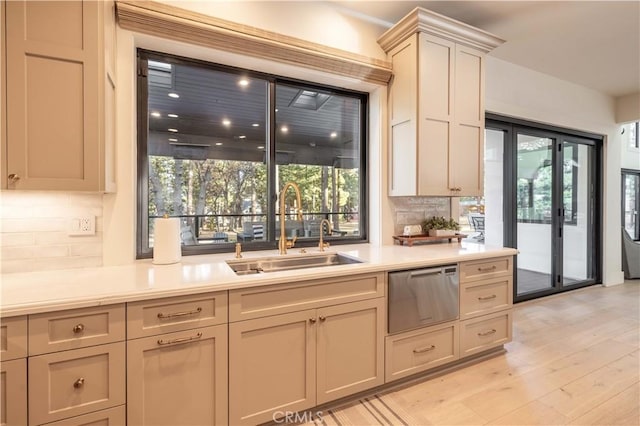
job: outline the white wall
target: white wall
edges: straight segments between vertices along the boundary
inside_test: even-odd
[[[617,284],[623,282],[623,274],[621,269],[620,196],[621,143],[620,126],[616,124],[615,113],[615,102],[613,98],[593,90],[488,56],[486,72],[486,99],[485,106],[487,111],[568,128],[597,133],[605,136],[603,161],[604,165],[603,223],[603,282],[607,285]]]

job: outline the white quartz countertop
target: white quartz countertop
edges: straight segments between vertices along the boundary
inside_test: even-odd
[[[193,256],[184,256],[180,263],[169,265],[155,265],[149,260],[141,260],[129,265],[23,273],[5,274],[0,275],[0,316],[10,316],[53,311],[173,296],[250,287],[337,276],[431,266],[462,261],[509,255],[514,255],[518,252],[512,248],[492,247],[471,243],[451,243],[416,246],[377,246],[370,244],[345,245],[332,247],[327,252],[336,252],[358,258],[363,263],[309,268],[296,270],[239,276],[235,274],[225,261],[234,259],[234,253]],[[278,255],[276,250],[243,252],[244,259]],[[291,255],[296,255],[301,251],[296,248],[288,250]],[[313,248],[306,251],[310,254],[319,252]]]

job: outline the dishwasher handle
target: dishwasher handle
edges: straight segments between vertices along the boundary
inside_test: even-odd
[[[432,268],[428,269],[425,269],[413,271],[409,275],[411,278],[420,276],[431,275],[439,274],[442,272],[442,268]]]

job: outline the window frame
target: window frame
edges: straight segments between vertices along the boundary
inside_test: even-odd
[[[136,71],[137,77],[136,100],[137,134],[137,167],[136,246],[136,259],[152,258],[153,248],[149,246],[149,216],[148,212],[149,196],[148,116],[149,118],[147,74],[146,60],[168,61],[173,64],[195,66],[218,71],[262,79],[268,83],[267,95],[268,119],[268,128],[265,132],[265,145],[268,149],[266,157],[267,179],[267,190],[272,196],[267,198],[267,224],[265,242],[254,242],[243,246],[243,251],[277,249],[278,243],[275,233],[275,224],[278,219],[276,212],[276,201],[280,188],[276,188],[275,176],[276,158],[276,131],[274,110],[276,106],[275,91],[276,84],[302,85],[305,90],[329,91],[335,94],[359,99],[361,107],[359,129],[360,133],[359,148],[360,152],[359,171],[360,188],[358,213],[360,222],[359,235],[355,237],[333,237],[324,239],[335,245],[369,243],[368,207],[369,203],[368,161],[369,121],[369,93],[347,89],[236,67],[140,48],[136,49]],[[234,251],[235,242],[218,244],[186,245],[181,246],[182,255],[193,255],[227,253]],[[308,247],[317,246],[318,238],[295,242],[297,247]]]
[[[623,168],[621,171],[621,226],[626,232],[625,223],[625,213],[624,204],[626,196],[626,176],[637,176],[640,183],[640,170],[629,169]],[[637,216],[634,231],[634,235],[630,235],[634,241],[640,241],[640,217]],[[640,213],[640,186],[636,188],[636,195],[635,210]]]

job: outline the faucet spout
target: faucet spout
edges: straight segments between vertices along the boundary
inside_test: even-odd
[[[331,222],[327,219],[323,219],[320,223],[320,230],[319,249],[320,251],[324,251],[324,249],[329,247],[329,243],[327,242],[328,243],[323,242],[324,230],[324,225],[326,222],[327,226],[327,231],[330,236],[332,232],[332,226]]]
[[[280,200],[279,208],[280,224],[279,254],[283,255],[287,254],[287,248],[293,248],[297,238],[295,235],[291,241],[287,240],[285,225],[285,197],[288,189],[293,188],[296,194],[296,198],[298,209],[297,214],[298,220],[302,221],[302,211],[301,194],[299,186],[293,182],[287,182],[284,186],[279,196]]]

